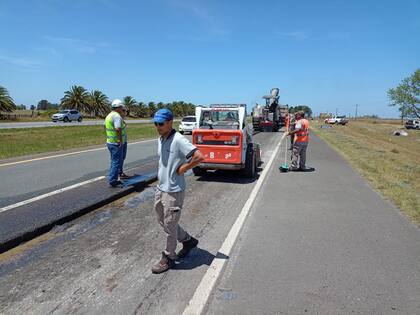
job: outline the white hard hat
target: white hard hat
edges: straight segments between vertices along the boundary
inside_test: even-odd
[[[125,106],[121,100],[120,99],[116,99],[112,101],[111,106],[113,108],[118,108],[120,107],[125,108]]]

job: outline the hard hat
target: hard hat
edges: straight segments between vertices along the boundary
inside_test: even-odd
[[[121,100],[120,99],[117,99],[113,100],[111,104],[111,108],[118,108],[120,107],[125,108],[125,106]]]

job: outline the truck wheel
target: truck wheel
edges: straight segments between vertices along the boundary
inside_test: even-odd
[[[204,176],[206,172],[207,171],[198,167],[194,167],[192,170],[194,175],[197,176]]]
[[[256,158],[254,149],[252,145],[249,145],[247,149],[245,165],[245,169],[244,167],[243,172],[244,177],[249,178],[254,178],[256,173]]]

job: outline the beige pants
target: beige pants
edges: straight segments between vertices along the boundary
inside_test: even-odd
[[[297,169],[298,167],[298,160],[299,162],[299,168],[304,169],[306,166],[306,152],[308,144],[308,142],[296,142],[293,144],[292,155],[292,169]]]
[[[168,193],[157,190],[155,194],[155,199],[154,208],[156,212],[158,221],[163,228],[167,235],[165,254],[172,258],[172,259],[176,257],[176,253],[177,241],[182,242],[188,241],[190,239],[190,235],[185,231],[182,228],[178,223],[180,218],[185,194],[184,192]]]

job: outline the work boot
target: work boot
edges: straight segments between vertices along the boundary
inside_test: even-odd
[[[122,179],[128,179],[132,177],[124,173],[123,173],[119,175],[119,178]]]
[[[161,260],[154,265],[152,267],[152,273],[157,274],[163,273],[164,272],[174,267],[175,265],[175,260],[174,260],[170,258],[163,252],[162,251],[162,256]]]
[[[123,186],[123,182],[122,182],[119,180],[116,181],[112,183],[110,183],[110,187],[115,188],[117,187],[122,188]]]
[[[182,258],[188,255],[189,252],[198,245],[198,240],[192,237],[187,241],[183,242],[182,241],[183,247],[178,253],[177,256],[178,258]]]

